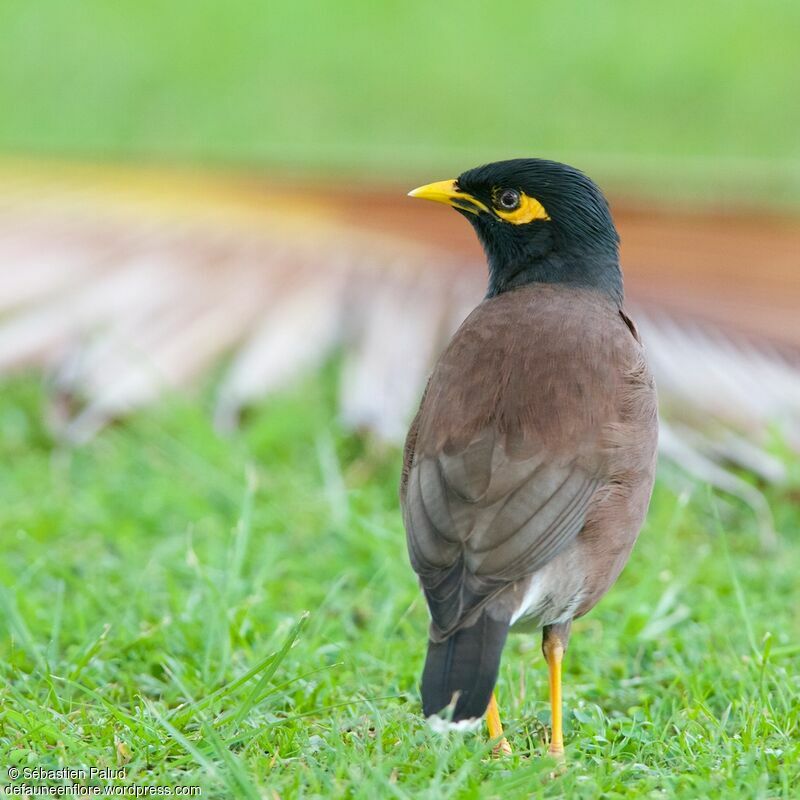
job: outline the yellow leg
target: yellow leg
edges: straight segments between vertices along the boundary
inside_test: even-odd
[[[552,723],[552,732],[549,752],[553,757],[562,758],[564,754],[563,734],[562,699],[562,664],[564,649],[560,640],[552,635],[544,647],[548,668]]]
[[[486,714],[487,727],[490,739],[500,739],[494,749],[495,754],[510,755],[512,751],[510,745],[504,736],[495,693],[493,692]]]

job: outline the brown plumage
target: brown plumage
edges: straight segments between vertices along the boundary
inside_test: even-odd
[[[428,656],[423,677],[423,708],[427,717],[452,704],[453,721],[483,716],[491,698],[508,627],[542,627],[552,633],[562,650],[566,648],[571,620],[588,612],[612,585],[627,560],[645,516],[654,479],[657,421],[655,388],[635,326],[621,308],[621,288],[604,273],[613,272],[616,243],[584,255],[557,227],[558,204],[531,185],[549,215],[515,227],[528,228],[536,246],[525,252],[502,241],[508,222],[491,220],[491,198],[508,185],[527,188],[509,167],[480,181],[463,176],[455,187],[462,207],[467,195],[488,210],[470,213],[490,257],[490,294],[466,319],[435,366],[406,443],[401,494],[410,558],[424,591],[431,614]],[[597,268],[601,280],[574,280],[571,262],[581,257]]]

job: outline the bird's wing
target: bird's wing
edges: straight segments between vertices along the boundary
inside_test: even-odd
[[[464,323],[435,369],[408,439],[401,492],[411,564],[419,575],[430,608],[435,632],[442,637],[470,623],[486,604],[510,586],[541,568],[576,537],[583,527],[596,492],[608,483],[611,469],[602,438],[604,428],[618,419],[619,376],[639,346],[616,312],[568,293],[538,289],[535,293],[519,291],[484,302]]]
[[[499,591],[539,569],[566,546],[582,529],[591,500],[601,480],[576,461],[562,462],[543,449],[523,460],[510,459],[490,427],[460,452],[420,458],[411,468],[406,490],[406,523],[412,566],[418,572],[436,628],[445,633],[459,627]]]

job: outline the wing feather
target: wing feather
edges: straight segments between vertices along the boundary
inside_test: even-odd
[[[570,289],[536,286],[487,300],[466,320],[435,368],[407,441],[401,491],[409,553],[425,593],[432,617],[431,637],[442,639],[471,624],[491,601],[543,567],[576,539],[586,522],[596,496],[606,487],[614,472],[604,436],[622,417],[620,385],[631,364],[641,359],[641,346],[622,322],[616,307],[602,303],[595,294]]]
[[[490,502],[486,492],[468,492],[466,500],[464,490],[476,485],[464,482],[465,467],[452,455],[445,469],[437,458],[423,458],[411,468],[406,501],[406,525],[413,566],[420,576],[435,626],[445,635],[463,624],[501,589],[538,569],[572,541],[583,526],[592,496],[599,483],[574,464],[566,466],[543,463],[540,458],[526,460],[524,478],[509,495]],[[513,473],[513,484],[520,481],[520,463],[509,462],[502,456],[491,460],[507,465],[499,468]],[[454,491],[449,481],[453,470],[458,489]],[[501,475],[500,480],[508,484],[508,476]]]

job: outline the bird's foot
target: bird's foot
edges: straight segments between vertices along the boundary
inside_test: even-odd
[[[565,752],[563,746],[555,746],[551,745],[548,749],[548,755],[557,760],[562,761],[565,759]]]
[[[510,756],[513,752],[511,745],[505,737],[502,737],[498,743],[493,748],[493,756],[500,758]]]
[[[549,774],[550,779],[553,780],[566,773],[567,770],[565,754],[563,746],[552,745],[548,749],[548,755],[556,762],[556,766]]]
[[[501,722],[495,694],[493,692],[486,714],[486,719],[488,731],[490,739],[499,739],[493,748],[493,755],[496,757],[504,757],[512,754],[512,749],[504,734]]]

